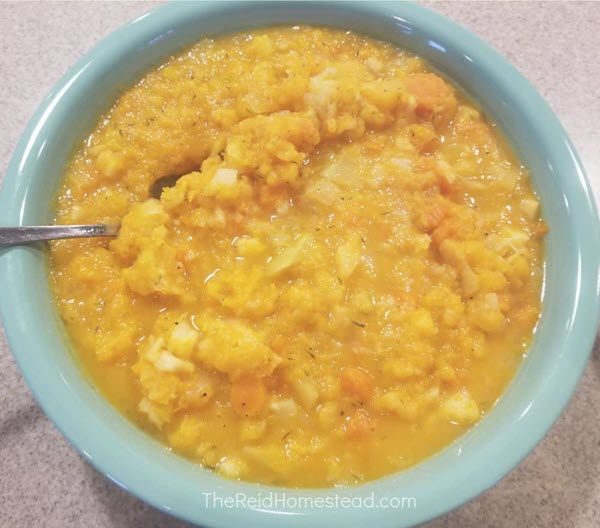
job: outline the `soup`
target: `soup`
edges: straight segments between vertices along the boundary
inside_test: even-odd
[[[57,206],[57,223],[122,223],[117,239],[68,240],[52,243],[51,279],[58,306],[77,355],[96,386],[117,409],[172,450],[228,478],[292,487],[323,487],[359,484],[406,468],[434,454],[469,429],[491,409],[514,374],[530,342],[540,313],[544,224],[527,174],[494,127],[468,98],[421,59],[389,45],[350,32],[295,25],[204,40],[145,75],[138,84],[126,90],[77,151],[67,167]],[[157,198],[151,196],[152,184],[162,177],[183,175]]]

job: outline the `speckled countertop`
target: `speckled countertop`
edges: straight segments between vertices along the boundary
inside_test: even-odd
[[[0,330],[0,527],[5,528],[29,527],[68,528],[73,527],[182,528],[189,526],[157,511],[128,495],[98,473],[73,450],[39,409],[21,377]],[[584,162],[596,196],[600,199],[600,68],[598,58],[600,46],[600,2],[485,2],[426,2],[429,6],[466,26],[492,44],[528,77],[550,104],[568,130]],[[576,394],[548,436],[514,471],[488,492],[463,507],[427,525],[427,528],[500,528],[511,527],[548,528],[594,528],[600,525],[600,348],[597,344]],[[6,169],[11,152],[29,117],[50,88],[76,59],[110,31],[156,6],[154,2],[0,2],[0,181]]]

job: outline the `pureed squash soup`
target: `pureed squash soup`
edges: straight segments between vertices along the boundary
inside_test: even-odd
[[[70,161],[58,200],[57,223],[122,222],[119,238],[62,241],[52,244],[51,279],[59,308],[77,353],[97,386],[117,408],[176,452],[226,477],[290,487],[321,487],[357,484],[409,467],[443,448],[477,422],[494,404],[514,374],[531,339],[540,311],[544,224],[526,172],[477,108],[421,59],[392,46],[344,31],[310,27],[280,27],[204,41],[170,60],[124,93]],[[160,177],[185,174],[157,199],[150,198],[150,187]]]

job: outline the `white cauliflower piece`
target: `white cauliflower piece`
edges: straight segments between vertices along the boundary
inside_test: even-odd
[[[159,339],[151,338],[153,341],[148,349],[143,353],[143,357],[148,361],[153,364],[156,369],[163,372],[193,372],[195,368],[194,364],[189,361],[180,359],[164,348],[165,342],[164,338],[160,337]]]
[[[298,411],[298,407],[296,403],[293,399],[289,398],[285,399],[279,398],[273,398],[270,402],[268,406],[270,411],[278,415],[283,416],[295,416]]]
[[[289,369],[287,373],[287,378],[301,404],[307,409],[313,408],[319,399],[319,392],[317,387],[313,381],[305,375],[300,368]]]
[[[200,336],[199,332],[195,329],[186,321],[184,320],[178,322],[171,334],[168,342],[167,349],[176,356],[183,359],[189,359],[198,341]]]
[[[236,169],[218,168],[210,183],[210,187],[217,187],[223,185],[229,186],[235,184],[237,180],[238,175],[238,171]]]
[[[513,254],[523,254],[526,250],[526,245],[529,240],[529,235],[524,231],[513,228],[515,227],[504,226],[495,233],[490,234],[486,241],[486,246],[494,251],[494,252],[503,257],[509,256]]]
[[[293,245],[286,248],[272,258],[266,265],[266,276],[274,276],[288,269],[301,260],[303,251],[309,242],[309,238],[306,236],[301,236]]]
[[[168,411],[166,412],[158,405],[153,402],[147,398],[143,398],[138,405],[138,410],[143,413],[147,415],[150,421],[159,429],[168,421],[170,417],[170,413]]]
[[[362,247],[360,239],[356,238],[351,238],[337,247],[335,254],[336,271],[341,280],[346,280],[351,276],[360,262],[362,251]]]
[[[329,206],[334,204],[338,200],[341,195],[341,189],[334,183],[325,179],[321,179],[309,184],[304,192],[304,196],[310,200]]]
[[[219,474],[225,477],[234,479],[239,478],[245,469],[245,463],[241,460],[237,458],[233,457],[224,457],[218,464],[216,469]]]
[[[154,364],[157,370],[164,372],[185,372],[189,373],[193,372],[195,368],[194,364],[189,361],[178,358],[166,350],[162,350]]]
[[[450,420],[459,424],[472,424],[479,420],[481,415],[477,404],[466,389],[460,391],[445,398],[441,405],[441,412],[450,419]]]
[[[539,210],[539,203],[536,199],[532,198],[523,198],[520,203],[520,208],[527,218],[534,221],[538,214]]]

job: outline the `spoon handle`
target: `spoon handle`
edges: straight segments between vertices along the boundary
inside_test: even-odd
[[[16,245],[25,244],[34,242],[61,239],[88,237],[113,237],[117,235],[120,227],[118,224],[93,224],[91,225],[61,225],[39,226],[7,227],[0,227],[0,248]]]

